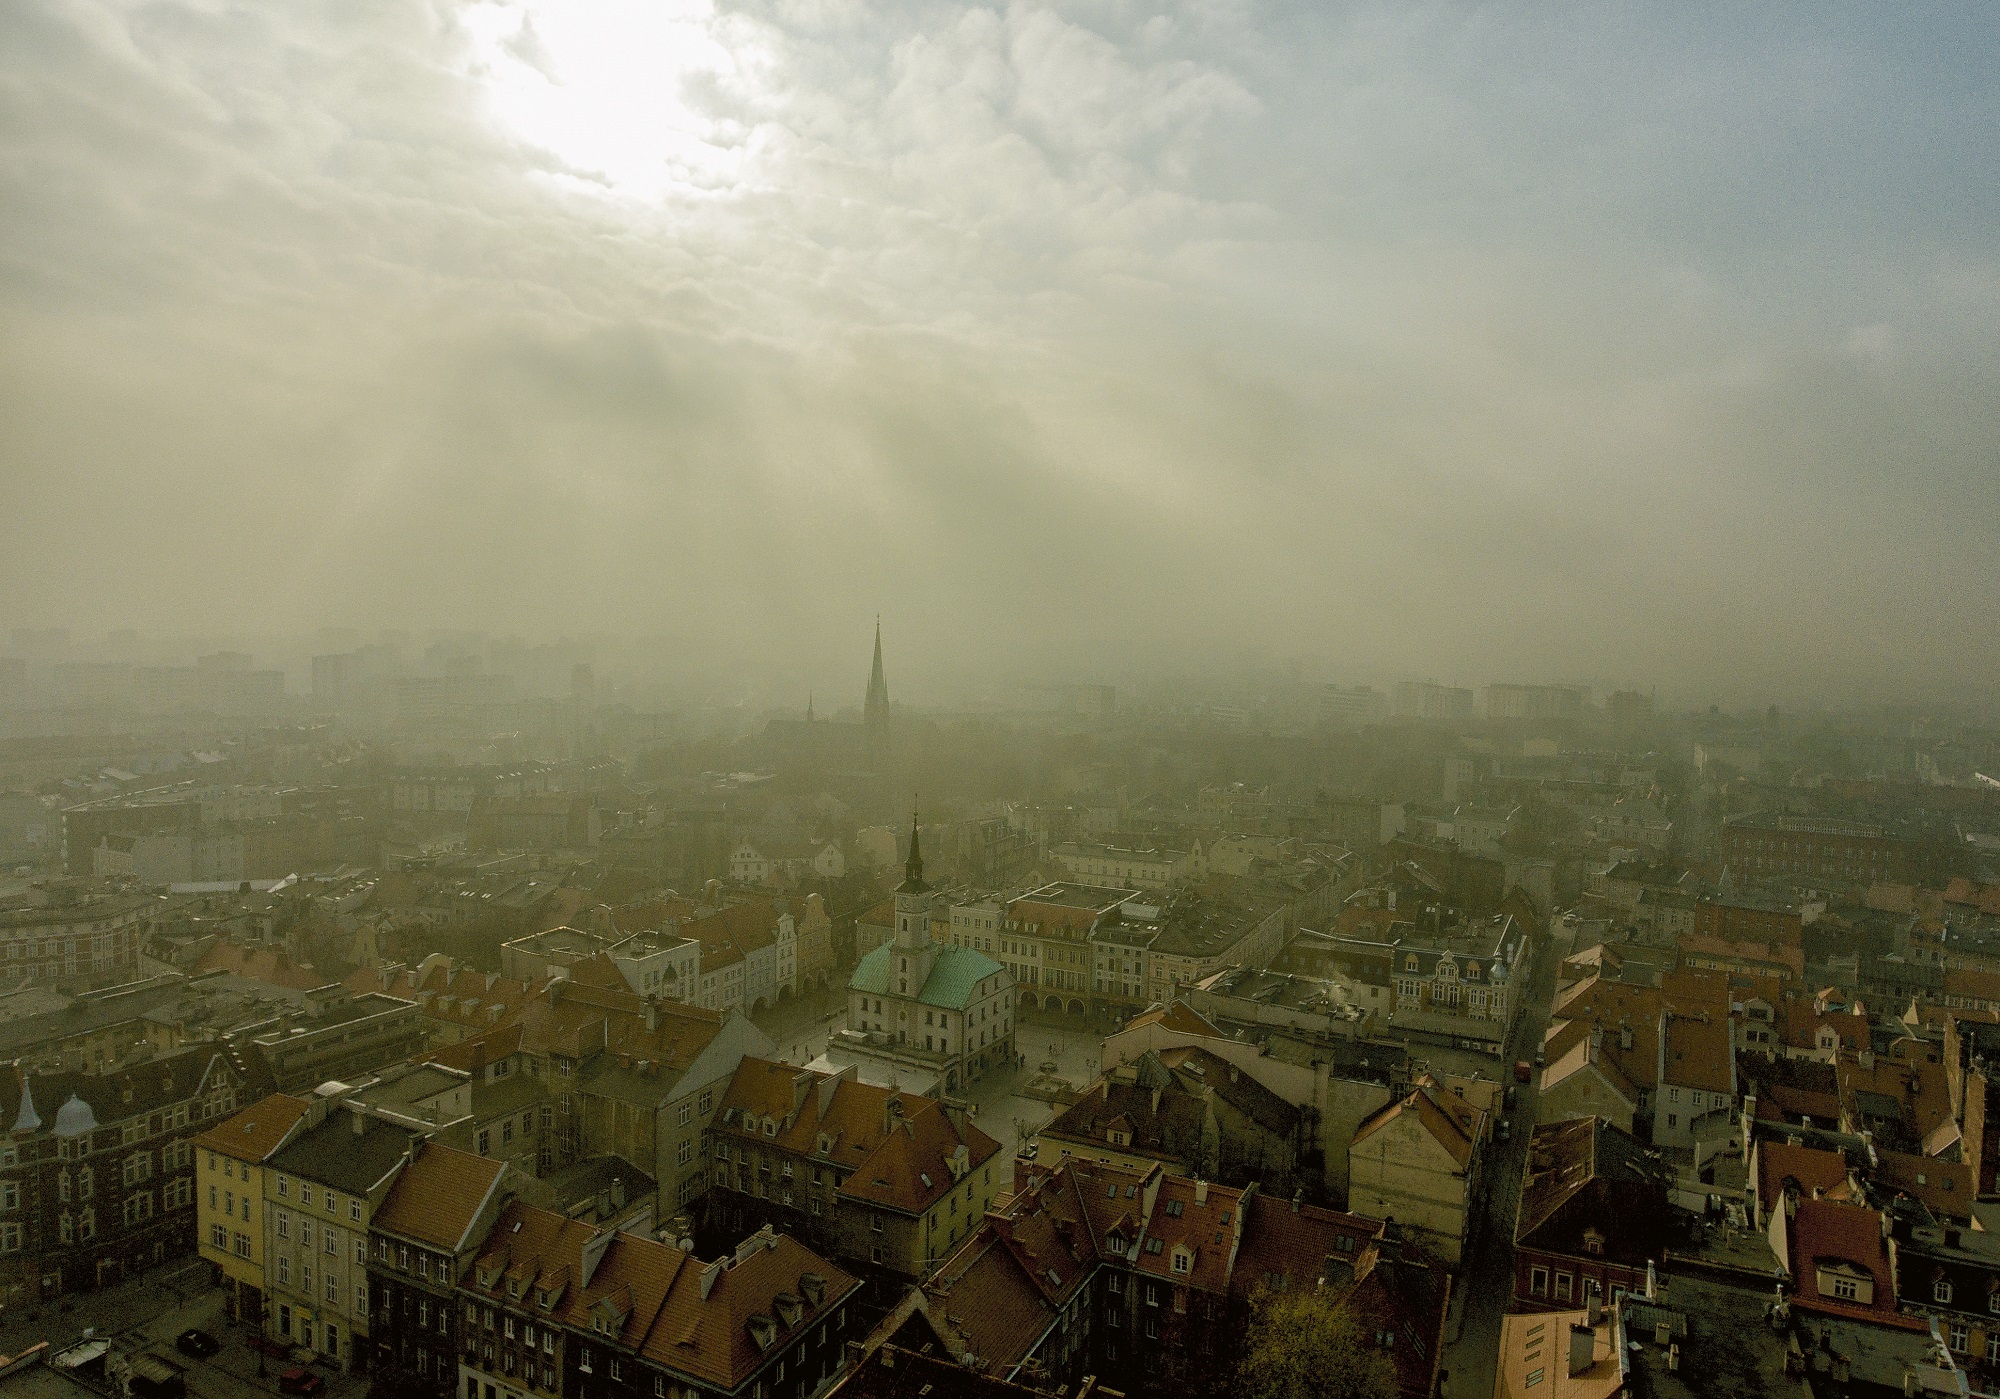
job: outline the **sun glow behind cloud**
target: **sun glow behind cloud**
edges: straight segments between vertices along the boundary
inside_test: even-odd
[[[742,95],[756,88],[759,70],[748,29],[724,39],[725,27],[709,0],[534,0],[473,5],[460,16],[473,44],[473,74],[485,91],[493,115],[511,135],[554,156],[564,168],[552,178],[572,189],[644,200],[730,190],[743,174],[749,133],[745,126],[705,111],[690,95],[696,87]]]

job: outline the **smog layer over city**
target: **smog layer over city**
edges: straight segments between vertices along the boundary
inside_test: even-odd
[[[2000,559],[2000,32],[1982,6],[1621,7],[927,0],[18,0],[0,8],[0,1386],[23,1396],[393,1399],[1876,1399],[2000,1395]]]

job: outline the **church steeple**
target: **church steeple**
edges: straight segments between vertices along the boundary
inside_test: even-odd
[[[913,804],[911,835],[905,880],[894,890],[895,930],[894,963],[897,995],[919,995],[928,977],[935,955],[930,929],[931,897],[924,879],[916,812]]]
[[[906,878],[896,892],[922,893],[929,889],[923,878],[923,863],[920,847],[920,837],[916,810],[913,803],[912,823],[908,857],[906,863]]]
[[[880,621],[878,614],[876,624],[872,667],[864,704],[863,717],[865,729],[870,733],[878,735],[886,733],[889,717],[889,699],[883,657]]]

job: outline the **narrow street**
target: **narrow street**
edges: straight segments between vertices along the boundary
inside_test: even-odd
[[[1440,1389],[1445,1399],[1485,1399],[1493,1393],[1500,1324],[1511,1300],[1513,1257],[1512,1239],[1521,1184],[1537,1109],[1539,1075],[1519,1087],[1516,1107],[1510,1115],[1514,1140],[1504,1144],[1495,1142],[1487,1179],[1487,1207],[1475,1238],[1467,1242],[1468,1265],[1457,1281],[1443,1364],[1447,1377]],[[1510,1083],[1516,1060],[1533,1061],[1549,1022],[1558,963],[1570,954],[1573,930],[1557,925],[1535,969],[1502,1067]]]

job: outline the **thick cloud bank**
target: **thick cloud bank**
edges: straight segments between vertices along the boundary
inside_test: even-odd
[[[554,0],[504,3],[28,0],[0,8],[0,585],[11,621],[120,626],[442,623],[522,630],[629,628],[708,653],[853,667],[854,636],[877,609],[896,617],[908,674],[1230,664],[1244,653],[1327,656],[1337,673],[1654,683],[1670,693],[1934,693],[1994,675],[2000,624],[2000,336],[1994,42],[1978,8],[1880,18],[1873,7],[1676,8],[1667,16],[1388,4],[1008,4]]]

